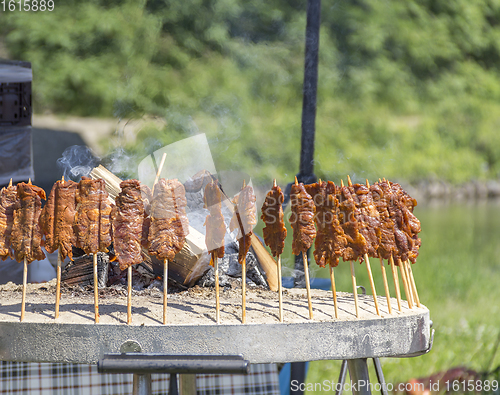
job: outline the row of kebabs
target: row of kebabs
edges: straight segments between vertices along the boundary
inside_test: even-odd
[[[54,184],[45,206],[41,209],[41,199],[45,199],[45,191],[30,183],[21,183],[0,190],[0,258],[11,256],[20,262],[25,258],[29,262],[45,258],[41,246],[51,253],[59,249],[63,259],[67,256],[71,258],[72,245],[80,248],[88,254],[106,250],[112,242],[122,269],[143,261],[142,247],[146,247],[151,255],[170,260],[181,250],[189,228],[185,209],[186,203],[184,187],[178,180],[160,179],[152,192],[136,180],[127,180],[120,183],[121,192],[113,205],[108,198],[103,179],[94,180],[84,177],[79,183],[61,180]],[[337,266],[341,256],[344,261],[364,260],[364,256],[416,261],[421,241],[418,237],[420,223],[413,213],[416,201],[407,194],[399,184],[383,180],[370,186],[359,184],[338,186],[329,180],[307,185],[297,183],[292,185],[290,196],[292,212],[290,218],[294,234],[292,249],[296,256],[309,249],[315,240],[314,257],[319,266]],[[262,218],[265,222],[264,239],[275,257],[283,252],[286,234],[282,206],[284,197],[280,187],[275,185],[267,195],[262,208]],[[206,222],[206,243],[209,252],[215,252],[217,257],[223,257],[226,228],[221,210],[223,194],[215,181],[206,186],[204,196],[205,206],[209,211]],[[240,263],[250,248],[250,234],[256,222],[255,194],[250,186],[244,186],[235,200],[237,209],[231,221],[230,230],[238,230],[237,238],[240,243]]]
[[[100,251],[106,251],[113,242],[116,256],[123,270],[131,265],[143,262],[142,247],[146,247],[150,255],[155,255],[159,258],[171,260],[182,247],[189,228],[185,209],[186,203],[184,187],[178,180],[159,179],[152,194],[148,187],[140,184],[138,180],[127,180],[120,183],[121,191],[113,204],[108,197],[103,179],[93,180],[84,176],[79,183],[69,180],[62,180],[55,183],[43,208],[41,202],[45,197],[45,190],[29,183],[20,183],[15,186],[11,185],[0,190],[0,257],[5,260],[9,255],[20,262],[26,259],[27,263],[45,258],[42,246],[51,254],[59,249],[62,260],[67,256],[72,257],[72,245],[80,248],[87,254],[94,254]]]
[[[321,181],[306,185],[297,182],[291,186],[290,198],[292,211],[289,220],[293,229],[293,238],[292,251],[296,256],[306,251],[315,243],[314,257],[317,264],[323,268],[327,263],[333,267],[338,265],[340,256],[345,261],[363,261],[366,256],[388,259],[392,256],[397,262],[409,260],[415,263],[422,240],[417,236],[421,229],[419,220],[413,215],[413,210],[417,203],[399,184],[384,180],[372,185],[354,184],[337,186],[332,181]],[[274,256],[279,256],[283,252],[286,232],[284,224],[282,207],[284,196],[279,186],[275,185],[267,195],[262,208],[262,218],[266,225],[263,231],[266,244],[270,247]]]

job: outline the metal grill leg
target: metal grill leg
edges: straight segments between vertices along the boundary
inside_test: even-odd
[[[379,384],[380,382],[381,387],[381,391],[382,395],[388,395],[384,376],[379,358],[373,358],[373,360],[377,377]]]
[[[347,370],[347,360],[343,360],[342,363],[340,372],[339,377],[338,383],[338,387],[335,393],[337,395],[341,395],[344,387]]]
[[[180,374],[180,395],[196,395],[197,391],[196,384],[196,375],[194,374]]]
[[[133,395],[149,395],[152,393],[151,384],[151,374],[133,374]]]
[[[370,386],[370,382],[367,364],[367,358],[359,359],[348,360],[347,362],[351,380],[351,387],[353,395],[371,395]]]

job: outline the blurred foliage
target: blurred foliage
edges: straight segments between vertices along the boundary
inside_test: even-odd
[[[170,0],[58,0],[54,12],[8,12],[1,16],[0,32],[11,58],[32,61],[34,73],[34,99],[37,111],[88,116],[113,116],[123,119],[152,115],[166,118],[167,126],[163,129],[148,128],[140,132],[137,143],[128,147],[132,153],[142,154],[169,142],[200,132],[207,133],[218,170],[245,170],[261,182],[275,178],[288,183],[298,171],[299,161],[305,19],[305,1],[186,0],[182,2]],[[323,2],[321,34],[315,163],[315,172],[320,178],[337,180],[349,173],[355,181],[385,177],[413,182],[431,178],[439,178],[458,183],[475,178],[491,178],[500,176],[500,135],[496,130],[500,122],[500,1],[496,0],[397,0],[387,1],[369,0]]]

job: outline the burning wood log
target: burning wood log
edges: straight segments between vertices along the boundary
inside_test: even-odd
[[[195,284],[198,279],[202,277],[209,267],[209,257],[206,253],[204,235],[189,225],[189,233],[183,246],[180,252],[175,255],[174,259],[169,262],[169,277],[173,279],[180,284],[189,287]],[[114,200],[118,195],[121,190],[119,186],[122,180],[116,176],[102,165],[100,165],[91,171],[90,177],[94,179],[102,178],[105,182],[105,187],[109,195],[110,199]]]

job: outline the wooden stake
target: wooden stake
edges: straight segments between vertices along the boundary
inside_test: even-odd
[[[368,255],[365,253],[364,257],[371,287],[373,295],[374,303],[376,311],[378,316],[381,316],[379,309],[377,298],[376,290],[374,282]]]
[[[214,267],[215,282],[216,300],[216,323],[220,325],[220,314],[219,285],[219,274],[218,263],[218,259],[215,252],[212,252],[212,260]]]
[[[56,320],[59,316],[60,299],[61,295],[60,291],[61,281],[61,264],[62,260],[61,249],[59,246],[58,253],[57,262],[56,275],[57,279],[56,286],[56,292],[55,313],[55,318]]]
[[[312,300],[311,301],[310,283],[308,266],[307,253],[303,251],[302,253],[303,257],[303,261],[305,278],[307,294],[308,303],[309,315],[309,319],[313,319]]]
[[[387,300],[388,308],[388,313],[391,314],[392,314],[392,309],[390,297],[390,293],[389,289],[387,276],[382,257],[380,255],[380,263],[383,276],[384,286]]]
[[[282,324],[283,320],[283,315],[282,294],[282,278],[281,261],[281,257],[282,256],[278,255],[277,269],[278,283],[279,303],[279,320]]]
[[[244,257],[242,261],[242,323],[245,324],[246,322],[246,257]]]
[[[409,294],[410,300],[411,298],[412,305],[415,305],[416,303],[415,296],[414,298],[413,290],[411,284],[411,280],[410,280],[408,268],[406,262],[407,261],[403,262],[401,260],[399,261],[403,268],[403,269],[407,282]]]
[[[410,264],[407,260],[409,273],[410,274],[410,278],[414,295],[416,299],[417,307],[419,307],[420,309],[421,306],[416,285],[413,274],[412,269],[411,262]]]
[[[332,289],[334,303],[335,317],[337,320],[338,318],[338,307],[336,291],[334,273],[334,267],[330,265],[330,277]]]
[[[157,183],[159,179],[162,169],[163,168],[166,157],[167,156],[166,153],[163,153],[157,172],[154,182],[153,186],[153,190],[154,192],[154,187]]]
[[[163,286],[163,324],[165,325],[167,321],[167,303],[168,283],[168,260],[164,258],[164,265]]]
[[[354,301],[355,303],[356,317],[359,318],[359,312],[358,303],[357,290],[356,279],[355,275],[354,262],[352,261],[350,261],[351,272],[353,291]]]
[[[403,265],[400,259],[398,257],[398,264],[404,287],[404,289],[408,305],[408,308],[411,309],[413,308],[413,304],[411,300],[411,295],[409,291],[408,284],[403,266]]]
[[[400,291],[399,282],[397,271],[395,267],[393,256],[391,254],[389,261],[391,268],[391,269],[393,276],[394,284],[395,288],[399,311],[402,311],[401,299],[401,295]]]
[[[132,306],[131,302],[132,294],[132,268],[131,264],[128,268],[127,278],[128,282],[127,297],[127,324],[131,325],[132,321]]]
[[[97,253],[93,253],[93,264],[94,284],[94,295],[95,315],[95,324],[99,323],[99,317],[98,296],[98,274],[97,257]]]
[[[25,314],[26,294],[27,282],[27,260],[28,259],[24,258],[23,278],[23,287],[22,296],[21,315],[20,319],[21,323],[24,320]]]

